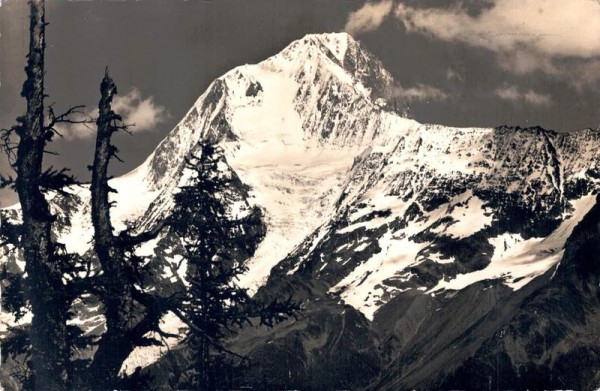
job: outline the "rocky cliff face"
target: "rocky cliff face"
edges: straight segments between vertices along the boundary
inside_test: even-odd
[[[581,348],[577,336],[587,332],[598,303],[588,271],[595,268],[597,252],[577,248],[592,245],[586,233],[593,226],[600,180],[600,131],[590,129],[564,135],[539,128],[464,129],[422,124],[393,113],[386,100],[395,83],[381,63],[347,34],[308,35],[262,63],[238,67],[213,82],[181,121],[140,167],[110,184],[118,190],[114,215],[118,228],[131,220],[147,226],[168,215],[173,192],[187,179],[183,163],[201,139],[216,141],[225,149],[229,167],[249,190],[232,190],[232,209],[242,213],[252,204],[263,208],[266,235],[248,264],[251,270],[240,282],[261,297],[293,295],[305,301],[305,317],[267,332],[246,331],[232,341],[232,346],[260,362],[260,369],[247,375],[255,384],[270,377],[277,386],[319,389],[350,388],[372,385],[375,389],[480,386],[499,379],[488,368],[500,362],[519,388],[523,369],[535,367],[540,377],[575,354],[589,370],[600,368],[594,344],[600,345],[597,333],[587,337]],[[87,190],[84,186],[71,189],[75,196],[68,202],[57,198],[53,205],[65,221],[58,234],[69,250],[84,253],[89,250],[91,235]],[[543,306],[545,296],[567,304],[585,297],[584,319],[560,314]],[[165,256],[169,238],[162,238],[143,249],[148,255]],[[481,371],[479,383],[463,383],[471,371]],[[586,273],[568,271],[584,261]],[[565,382],[543,383],[568,385],[569,365],[565,366]],[[560,323],[560,334],[553,335],[555,322]],[[541,341],[553,340],[539,352]]]

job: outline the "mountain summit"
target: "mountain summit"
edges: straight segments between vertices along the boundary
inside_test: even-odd
[[[277,328],[271,334],[238,338],[232,345],[260,362],[279,361],[280,372],[269,374],[283,387],[326,389],[371,386],[377,389],[481,387],[489,377],[504,375],[507,387],[530,386],[526,378],[554,368],[567,374],[575,369],[559,359],[571,353],[590,364],[581,368],[600,368],[599,355],[587,343],[572,349],[561,343],[571,330],[586,324],[586,314],[577,324],[566,314],[560,326],[565,333],[551,338],[549,329],[529,330],[528,324],[549,324],[551,311],[530,306],[542,292],[555,302],[568,303],[590,295],[575,278],[571,266],[577,263],[575,243],[583,243],[590,234],[600,183],[600,132],[588,129],[566,135],[539,128],[459,128],[421,124],[389,110],[386,100],[395,83],[383,64],[346,33],[307,35],[261,63],[237,67],[214,81],[140,167],[110,183],[116,190],[115,225],[123,229],[127,220],[147,225],[169,216],[174,192],[187,181],[185,159],[194,153],[200,139],[219,143],[226,152],[228,166],[248,189],[231,198],[233,213],[243,213],[249,204],[262,208],[267,233],[248,263],[249,271],[240,282],[259,297],[293,296],[306,301],[306,318]],[[87,186],[70,189],[74,196],[68,203],[56,197],[52,208],[66,222],[58,233],[69,251],[88,252],[92,236]],[[145,253],[168,257],[163,236],[142,249]],[[548,338],[544,352],[512,345],[505,335],[522,345]],[[495,353],[503,358],[501,373],[488,370]],[[470,371],[477,371],[472,383],[461,383]],[[584,314],[597,313],[598,308],[584,308]],[[337,357],[339,362],[331,363],[322,357]],[[570,386],[556,381],[547,387]],[[596,278],[596,271],[580,279]]]
[[[291,44],[278,54],[258,64],[239,66],[213,82],[176,127],[159,145],[155,151],[134,174],[146,184],[149,191],[161,191],[165,206],[174,189],[179,185],[185,157],[191,153],[200,139],[208,139],[221,143],[228,152],[228,161],[242,180],[252,188],[255,200],[266,212],[270,230],[251,263],[257,267],[250,273],[255,281],[248,281],[248,286],[254,289],[267,278],[270,269],[324,221],[325,216],[331,214],[345,176],[356,157],[368,147],[385,145],[395,138],[395,134],[380,132],[392,128],[384,122],[413,122],[396,117],[381,107],[381,97],[394,80],[376,59],[346,33],[307,36]]]
[[[598,134],[590,131],[563,135],[541,129],[461,129],[432,125],[422,125],[387,110],[380,99],[395,82],[379,61],[346,33],[307,36],[289,45],[280,53],[258,64],[239,66],[214,82],[138,171],[151,191],[160,191],[165,201],[180,183],[183,162],[201,138],[219,142],[226,148],[230,166],[250,188],[254,202],[266,211],[268,232],[252,261],[247,286],[255,290],[265,281],[274,265],[285,268],[288,262],[279,263],[294,251],[298,260],[315,255],[299,253],[323,245],[333,235],[352,250],[341,258],[334,248],[322,249],[323,259],[314,261],[331,282],[333,290],[371,316],[385,297],[408,288],[427,290],[463,287],[475,281],[503,276],[517,288],[556,263],[571,229],[593,205],[593,196],[570,190],[594,163],[592,155],[583,153],[574,161],[571,150],[588,151],[598,140]],[[356,229],[365,233],[350,247]],[[338,233],[331,230],[331,225],[348,225]],[[403,282],[402,273],[408,273],[411,283]],[[466,250],[469,266],[461,258]],[[501,261],[510,258],[511,266]],[[468,244],[476,239],[481,245]],[[360,224],[352,230],[354,220]]]
[[[352,136],[369,137],[357,131],[353,134],[343,134],[344,129],[354,124],[343,123],[344,117],[361,115],[366,110],[376,110],[375,100],[386,94],[386,89],[393,85],[393,79],[378,60],[365,50],[345,32],[335,34],[309,35],[291,44],[276,55],[256,65],[246,65],[236,68],[214,81],[177,126],[158,147],[145,164],[149,166],[149,179],[154,186],[158,185],[161,177],[172,177],[181,165],[183,158],[200,138],[211,138],[217,141],[233,141],[238,140],[256,143],[256,138],[286,144],[326,144],[355,146],[362,140],[346,139]],[[261,111],[270,111],[269,122],[263,118],[260,124],[243,123],[245,118],[254,115],[253,122],[263,117]],[[326,131],[316,132],[314,128],[326,126]],[[344,109],[351,110],[344,116],[338,116]],[[345,107],[332,107],[339,102]],[[166,161],[172,162],[170,167]]]

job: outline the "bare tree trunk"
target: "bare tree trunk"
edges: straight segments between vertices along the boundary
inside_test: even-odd
[[[20,120],[21,124],[16,128],[20,139],[18,147],[16,168],[17,172],[16,186],[23,214],[23,250],[30,287],[29,292],[33,315],[31,330],[32,360],[36,390],[66,390],[68,385],[67,371],[69,356],[69,347],[67,341],[66,319],[68,306],[64,291],[61,268],[56,256],[56,246],[51,237],[51,226],[54,219],[40,185],[40,181],[46,136],[44,125],[44,61],[45,39],[45,13],[44,0],[30,0],[30,47],[26,69],[27,79],[23,85],[22,96],[27,100],[27,112]]]
[[[99,103],[99,114],[97,122],[97,136],[92,175],[91,193],[92,199],[92,218],[94,229],[94,246],[104,274],[102,292],[102,301],[105,308],[106,330],[101,339],[90,370],[98,384],[107,389],[115,388],[118,377],[118,373],[123,362],[134,348],[129,331],[135,323],[133,294],[131,289],[132,284],[128,282],[131,272],[127,265],[123,246],[119,245],[119,238],[114,235],[110,215],[109,193],[111,190],[108,184],[108,165],[115,151],[111,143],[111,135],[120,128],[116,123],[121,118],[112,111],[111,102],[117,90],[113,80],[106,74],[101,84],[101,99]]]
[[[127,127],[122,124],[122,118],[112,110],[111,103],[118,90],[107,72],[101,83],[101,99],[99,103],[99,114],[97,122],[97,134],[94,161],[92,168],[91,196],[92,202],[92,220],[94,228],[94,247],[103,271],[102,285],[100,291],[106,319],[106,332],[102,335],[88,373],[95,385],[92,389],[115,389],[119,383],[118,373],[123,363],[136,346],[141,345],[145,334],[158,328],[158,322],[167,309],[161,301],[136,290],[134,284],[137,272],[127,255],[135,250],[135,245],[154,238],[160,230],[160,226],[135,237],[127,235],[115,235],[110,216],[109,192],[113,191],[108,184],[108,166],[117,149],[111,144],[112,134]]]

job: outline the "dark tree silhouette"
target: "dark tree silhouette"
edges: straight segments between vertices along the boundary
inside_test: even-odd
[[[163,278],[163,271],[169,266],[160,258],[144,259],[135,254],[137,246],[159,235],[161,224],[146,232],[136,225],[116,234],[111,222],[108,165],[118,152],[110,139],[115,132],[128,130],[120,116],[112,110],[111,103],[118,90],[107,72],[102,82],[97,125],[98,129],[90,189],[96,260],[68,254],[64,246],[56,241],[53,231],[56,221],[46,197],[49,191],[67,200],[69,196],[68,187],[77,183],[65,170],[43,169],[47,145],[58,135],[57,125],[65,123],[90,123],[87,119],[73,120],[73,114],[82,114],[78,105],[57,116],[51,106],[46,109],[44,84],[45,8],[44,0],[30,0],[30,46],[22,95],[27,100],[27,110],[14,127],[0,131],[0,140],[17,175],[15,180],[2,178],[2,187],[9,186],[18,192],[22,215],[4,222],[0,228],[1,251],[13,251],[12,261],[5,263],[1,271],[4,310],[10,310],[18,321],[29,311],[33,315],[31,324],[13,328],[4,346],[12,358],[25,357],[24,371],[17,376],[25,389],[49,390],[88,389],[99,390],[120,388],[119,369],[135,347],[161,344],[154,339],[145,337],[151,332],[166,337],[178,337],[160,330],[159,321],[169,310],[187,324],[190,330],[187,341],[193,353],[191,366],[182,369],[184,383],[209,390],[215,383],[215,372],[223,368],[223,361],[216,363],[214,352],[231,354],[223,344],[228,329],[255,321],[269,326],[288,317],[298,308],[290,302],[273,302],[267,305],[257,303],[235,283],[236,277],[247,270],[242,261],[253,253],[264,232],[258,207],[239,220],[228,213],[223,196],[231,185],[240,186],[238,178],[224,176],[220,166],[225,163],[221,151],[213,145],[201,144],[201,155],[188,161],[186,166],[193,172],[191,184],[182,188],[175,198],[175,209],[168,221],[169,229],[180,239],[188,266],[185,280],[174,283]],[[83,335],[83,329],[66,323],[73,316],[74,304],[85,295],[96,296],[102,302],[107,330],[98,338]],[[15,261],[21,255],[25,261],[25,270],[21,270]]]
[[[101,83],[101,98],[99,104],[99,115],[97,121],[97,134],[94,161],[92,166],[91,199],[92,220],[94,229],[94,247],[102,272],[96,291],[104,307],[104,313],[106,320],[106,330],[99,340],[97,349],[88,370],[87,380],[96,382],[93,389],[114,389],[118,387],[119,381],[118,373],[123,363],[135,347],[152,344],[153,340],[143,337],[149,332],[165,334],[159,327],[160,318],[172,307],[177,305],[177,295],[161,296],[146,293],[143,288],[154,273],[154,279],[160,278],[162,265],[156,260],[145,262],[135,254],[136,246],[156,237],[162,227],[160,224],[151,230],[133,235],[134,227],[116,234],[110,218],[110,208],[109,193],[116,191],[109,186],[108,168],[111,158],[117,158],[118,149],[111,143],[112,134],[119,131],[127,131],[127,125],[123,124],[122,118],[112,110],[111,103],[118,89],[108,74],[108,69]]]
[[[60,123],[68,122],[73,123],[70,116],[78,112],[79,107],[75,107],[60,115],[56,115],[50,106],[47,115],[45,108],[44,70],[45,34],[45,0],[30,0],[30,42],[25,71],[27,77],[21,93],[27,104],[26,113],[17,119],[18,125],[2,132],[5,150],[17,175],[16,180],[3,180],[3,186],[12,186],[18,193],[22,214],[21,224],[13,224],[8,239],[22,250],[27,278],[19,284],[13,285],[13,290],[21,292],[26,300],[18,300],[10,305],[19,316],[23,313],[18,304],[29,305],[33,316],[24,345],[31,345],[29,365],[34,376],[29,385],[41,390],[66,390],[69,386],[69,366],[71,338],[66,324],[70,302],[70,288],[62,277],[72,269],[72,259],[61,245],[53,239],[51,229],[55,220],[44,194],[49,190],[60,191],[63,187],[73,183],[73,178],[66,174],[66,170],[44,169],[43,163],[46,147],[57,133],[55,126]],[[13,143],[14,136],[18,136],[18,143]]]
[[[230,187],[242,185],[236,177],[232,177],[223,171],[225,163],[221,149],[211,144],[203,143],[199,145],[200,154],[189,159],[186,166],[191,173],[191,181],[175,195],[175,209],[168,224],[183,242],[183,257],[187,262],[186,282],[188,287],[180,309],[173,311],[191,328],[186,343],[191,353],[190,365],[184,370],[180,387],[211,390],[217,386],[217,376],[221,375],[223,363],[219,355],[211,354],[211,351],[236,355],[225,348],[224,339],[232,327],[241,327],[255,319],[266,325],[271,326],[293,314],[297,307],[290,302],[273,302],[268,305],[257,303],[248,295],[247,290],[238,286],[235,279],[248,270],[242,261],[254,252],[264,233],[261,223],[261,211],[255,207],[245,217],[237,218],[228,212],[225,203],[225,195]]]

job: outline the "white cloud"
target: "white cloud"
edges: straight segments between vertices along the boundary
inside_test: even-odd
[[[415,86],[406,88],[401,86],[397,86],[393,88],[389,95],[393,98],[399,98],[407,102],[420,101],[441,101],[446,100],[449,96],[447,93],[435,87],[419,83]]]
[[[597,83],[600,79],[600,58],[589,60],[563,64],[560,70],[556,70],[563,73],[579,92],[580,91],[587,88],[597,88]]]
[[[548,106],[552,104],[552,99],[551,95],[547,94],[541,94],[536,92],[532,90],[528,90],[524,95],[525,102],[529,103],[536,106]]]
[[[504,87],[498,88],[495,92],[497,96],[504,100],[506,100],[516,102],[520,100],[521,100],[522,95],[518,90],[516,87],[512,86],[508,87]]]
[[[134,88],[126,95],[122,96],[116,95],[112,106],[114,111],[122,116],[126,125],[134,125],[129,129],[135,133],[155,130],[156,125],[162,123],[166,118],[166,109],[162,106],[155,104],[152,97],[143,99],[139,90]]]
[[[411,31],[417,31],[430,34],[440,39],[450,41],[462,41],[471,45],[484,47],[497,51],[510,51],[529,49],[552,56],[592,58],[600,55],[600,4],[593,0],[497,0],[495,6],[483,11],[481,15],[471,16],[464,9],[457,7],[438,9],[419,9],[410,7],[400,3],[395,10],[395,15]]]
[[[548,106],[552,104],[552,99],[551,95],[539,93],[535,91],[531,90],[523,91],[519,90],[516,86],[504,86],[496,89],[495,94],[501,99],[512,102],[516,104],[525,103],[529,104],[533,106]]]
[[[380,2],[376,3],[370,1],[364,4],[361,8],[356,11],[351,13],[349,16],[344,30],[350,34],[354,35],[375,30],[380,27],[386,16],[390,14],[392,10],[393,4],[392,0],[381,0]]]
[[[444,41],[465,43],[471,46],[485,48],[498,54],[502,66],[516,73],[523,73],[539,70],[552,74],[564,73],[558,61],[566,59],[579,59],[587,61],[600,57],[600,4],[594,0],[497,0],[494,6],[474,17],[459,6],[444,8],[416,8],[400,3],[395,7],[394,16],[403,23],[407,31],[428,35]],[[589,77],[599,78],[600,70],[596,69]]]
[[[91,138],[95,136],[94,124],[59,124],[54,127],[58,133],[66,139],[69,140],[82,139]]]
[[[463,79],[462,75],[458,73],[458,72],[451,68],[448,68],[446,72],[446,79],[449,81],[455,81],[453,80],[459,81],[463,81]]]
[[[600,1],[594,0],[495,0],[494,4],[475,14],[471,13],[459,4],[436,8],[423,8],[409,6],[400,1],[394,5],[391,0],[384,0],[378,3],[368,2],[360,9],[350,14],[346,26],[348,32],[355,34],[376,30],[390,13],[404,25],[408,32],[423,34],[447,42],[460,42],[474,47],[485,48],[497,54],[499,65],[513,73],[522,74],[538,71],[565,78],[580,89],[600,80]]]
[[[140,91],[134,88],[127,93],[128,94],[115,96],[112,105],[113,110],[118,114],[122,116],[124,125],[129,125],[128,130],[133,133],[140,133],[156,130],[156,126],[164,122],[167,117],[166,108],[156,104],[152,97],[142,98]],[[57,130],[67,139],[83,139],[95,137],[96,133],[96,124],[61,124]],[[92,118],[95,120],[98,115],[98,109],[95,108],[74,119]]]

